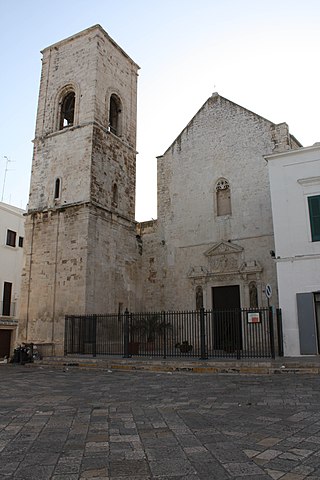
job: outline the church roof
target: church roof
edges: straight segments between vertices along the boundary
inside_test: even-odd
[[[63,39],[41,50],[41,54],[42,53],[53,48],[56,48],[62,45],[72,41],[77,38],[83,37],[95,31],[98,31],[115,47],[134,65],[139,69],[140,68],[131,58],[115,41],[103,28],[100,24],[96,24],[73,35],[69,37]]]
[[[182,135],[192,124],[194,120],[205,107],[211,102],[215,102],[219,99],[228,103],[233,106],[242,110],[245,112],[258,118],[265,122],[266,122],[273,126],[276,126],[276,124],[267,119],[236,103],[218,94],[218,92],[214,92],[206,101],[188,123],[172,143],[166,150],[163,155],[158,156],[157,158],[160,158],[166,154],[174,145],[180,139]],[[290,134],[291,139],[301,147],[302,145],[294,136]]]

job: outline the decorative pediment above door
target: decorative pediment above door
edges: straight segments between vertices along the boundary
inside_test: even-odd
[[[258,279],[263,269],[259,262],[255,260],[244,261],[243,251],[244,251],[243,247],[227,241],[221,241],[216,243],[204,252],[202,253],[206,259],[204,265],[192,266],[187,273],[188,277],[194,281],[203,281],[212,278],[223,280],[227,278],[241,279]]]
[[[241,253],[243,250],[243,248],[233,243],[224,241],[220,241],[215,244],[203,254],[208,258],[209,271],[213,274],[217,273],[222,274],[226,273],[229,274],[233,273],[234,274],[239,273]]]
[[[220,241],[213,245],[213,246],[203,254],[209,257],[212,256],[230,254],[239,253],[243,251],[243,248],[237,245],[230,242],[222,241]]]

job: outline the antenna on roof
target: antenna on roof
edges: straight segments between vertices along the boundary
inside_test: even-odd
[[[3,202],[5,186],[7,171],[9,170],[8,168],[8,164],[12,161],[6,156],[2,157],[6,159],[6,163],[4,177],[3,186],[2,191],[1,202]]]

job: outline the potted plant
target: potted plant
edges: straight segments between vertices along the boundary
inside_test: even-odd
[[[190,343],[186,340],[180,343],[176,343],[174,347],[180,349],[180,352],[183,353],[188,353],[192,351],[193,347],[193,345],[189,344]]]

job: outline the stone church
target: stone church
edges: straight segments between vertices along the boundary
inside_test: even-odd
[[[158,220],[136,224],[135,212],[137,80],[138,66],[100,26],[96,25],[43,50],[42,71],[37,115],[29,201],[25,229],[25,262],[23,272],[19,332],[19,340],[50,344],[54,355],[63,354],[65,314],[91,314],[120,312],[127,308],[131,311],[194,309],[198,308],[266,306],[263,289],[268,282],[274,289],[273,303],[276,304],[276,273],[273,258],[274,246],[268,172],[264,155],[302,147],[290,133],[286,124],[275,124],[215,93],[210,97],[163,155],[158,158]]]

